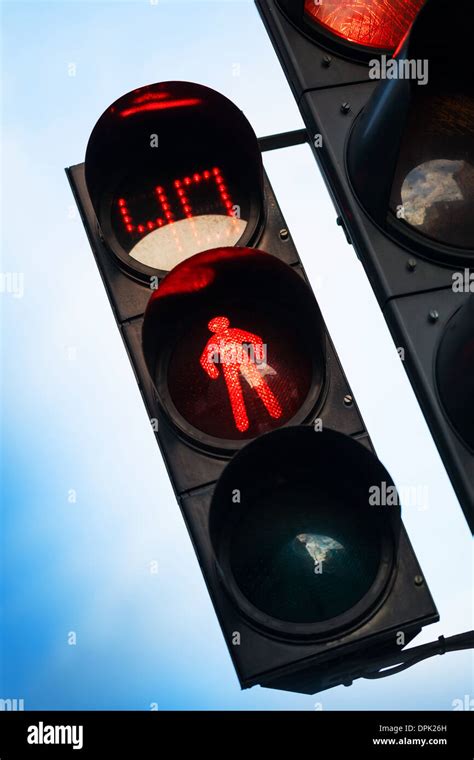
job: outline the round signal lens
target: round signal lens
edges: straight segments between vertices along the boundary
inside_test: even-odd
[[[150,301],[144,324],[145,352],[153,379],[164,408],[181,428],[194,437],[227,443],[231,446],[287,424],[292,420],[303,421],[315,405],[324,383],[324,349],[320,316],[313,294],[306,283],[292,268],[269,254],[250,249],[236,248],[218,248],[192,257],[176,267],[168,274]]]
[[[328,429],[315,433],[312,428],[295,426],[274,431],[247,444],[228,464],[217,484],[212,501],[209,521],[212,544],[223,584],[241,611],[256,622],[284,635],[321,635],[351,626],[375,608],[380,601],[391,574],[400,530],[400,508],[396,501],[390,506],[384,502],[384,489],[395,489],[389,475],[373,453],[349,437]]]
[[[197,253],[214,247],[233,246],[241,241],[248,245],[258,233],[263,219],[263,164],[256,135],[241,110],[221,94],[206,87],[188,82],[173,81],[152,84],[127,93],[112,104],[99,119],[89,139],[85,163],[85,180],[105,246],[115,257],[118,264],[128,275],[149,285],[152,278],[162,277],[175,266]]]
[[[357,510],[344,512],[344,520],[341,514],[341,493],[338,488],[333,495],[325,486],[289,484],[282,488],[277,486],[266,494],[261,493],[249,503],[246,497],[246,509],[241,520],[234,530],[230,548],[230,563],[235,580],[241,591],[256,608],[275,618],[294,623],[320,623],[339,616],[355,606],[369,590],[375,580],[380,563],[381,545],[377,527],[369,522],[361,521]]]
[[[398,47],[425,1],[419,0],[305,0],[304,10],[307,17],[328,32],[354,45],[377,50],[393,50]]]
[[[390,209],[399,220],[414,231],[443,245],[474,250],[474,138],[474,99],[469,95],[426,92],[417,92],[409,116],[402,143],[391,195]]]

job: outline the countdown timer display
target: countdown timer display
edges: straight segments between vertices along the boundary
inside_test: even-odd
[[[175,81],[154,84],[129,92],[114,102],[99,119],[91,135],[87,149],[85,165],[86,183],[105,245],[121,269],[131,276],[148,284],[152,276],[162,277],[177,265],[196,254],[217,247],[253,245],[258,241],[264,220],[264,177],[262,160],[257,137],[241,110],[221,94],[199,84]]]
[[[132,258],[150,267],[168,270],[201,250],[221,245],[234,246],[243,234],[247,225],[248,213],[248,201],[237,203],[236,199],[241,200],[237,182],[228,180],[222,168],[212,167],[187,173],[177,179],[170,178],[161,184],[153,184],[151,177],[147,187],[139,187],[142,183],[131,177],[122,183],[118,196],[114,198],[112,214],[113,229],[118,240]]]

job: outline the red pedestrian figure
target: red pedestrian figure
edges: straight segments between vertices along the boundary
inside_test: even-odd
[[[262,339],[258,336],[237,328],[230,328],[230,323],[228,318],[220,316],[210,320],[208,326],[213,335],[209,340],[200,358],[201,365],[211,379],[216,379],[220,376],[216,363],[221,363],[237,430],[244,432],[250,427],[242,391],[240,375],[241,373],[251,387],[255,390],[271,417],[277,419],[281,417],[282,411],[280,404],[260,372],[254,358],[263,363],[264,347]],[[247,345],[252,349],[249,353]]]

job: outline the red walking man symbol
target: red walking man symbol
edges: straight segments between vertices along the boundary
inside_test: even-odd
[[[277,419],[281,417],[282,410],[278,401],[260,371],[254,357],[259,361],[263,362],[264,344],[260,337],[246,331],[236,328],[231,328],[228,318],[220,316],[210,320],[208,326],[213,335],[209,340],[200,358],[201,365],[211,379],[217,379],[219,375],[219,370],[216,364],[221,363],[236,427],[241,432],[245,432],[249,427],[249,422],[242,390],[240,374],[242,375],[251,387],[255,390],[271,417]],[[251,349],[249,353],[247,346]]]

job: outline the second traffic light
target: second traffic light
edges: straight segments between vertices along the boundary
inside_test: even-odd
[[[474,473],[473,416],[470,400],[474,331],[469,301],[474,291],[474,213],[474,73],[470,51],[469,1],[429,0],[348,3],[343,0],[317,3],[301,0],[256,0],[308,129],[314,151],[348,237],[367,272],[469,524],[474,532]]]

